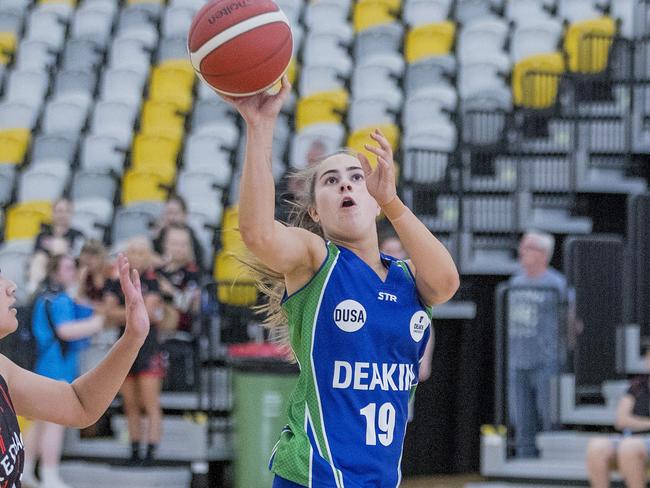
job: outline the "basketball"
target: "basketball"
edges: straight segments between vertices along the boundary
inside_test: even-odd
[[[192,65],[200,78],[221,94],[238,97],[251,95],[264,91],[276,84],[288,68],[293,50],[293,42],[290,24],[286,16],[272,0],[218,0],[210,2],[198,11],[191,25],[188,38],[188,49]]]

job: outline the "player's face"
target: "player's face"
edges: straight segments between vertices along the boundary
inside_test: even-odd
[[[16,290],[16,284],[12,281],[4,277],[0,277],[0,337],[3,337],[11,333],[16,330],[18,324],[16,316],[17,311],[13,306],[16,300],[14,295]]]
[[[375,219],[379,211],[377,203],[367,191],[364,172],[358,160],[353,156],[346,154],[337,154],[325,160],[321,165],[315,177],[314,189],[315,207],[312,211],[312,216],[321,226],[327,236],[347,240],[363,237],[369,232],[371,226],[375,226]]]
[[[52,220],[55,225],[66,227],[70,226],[71,221],[73,213],[72,204],[66,200],[61,200],[54,206],[52,216]]]
[[[151,248],[146,238],[134,238],[129,244],[125,250],[125,254],[132,268],[141,273],[147,270],[151,263]]]

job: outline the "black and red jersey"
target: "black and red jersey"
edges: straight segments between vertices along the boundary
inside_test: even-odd
[[[22,438],[16,414],[9,393],[8,387],[3,377],[0,374],[0,412],[1,416],[0,423],[0,488],[21,488],[21,479],[24,466],[24,451]]]

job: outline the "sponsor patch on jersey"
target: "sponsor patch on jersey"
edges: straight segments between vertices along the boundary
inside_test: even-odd
[[[420,310],[413,314],[410,321],[410,334],[414,341],[419,342],[421,341],[423,336],[426,329],[430,324],[430,321],[428,316],[425,312]]]
[[[336,307],[334,311],[333,317],[336,324],[340,329],[346,332],[355,332],[362,328],[365,323],[367,315],[365,309],[362,304],[354,300],[348,299],[339,303]]]

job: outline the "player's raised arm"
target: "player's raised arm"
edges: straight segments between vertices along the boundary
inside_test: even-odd
[[[290,92],[291,86],[285,76],[282,82],[282,89],[276,96],[263,93],[249,97],[227,99],[239,112],[247,123],[247,137],[245,158],[240,187],[239,216],[239,228],[245,244],[252,253],[272,270],[286,275],[306,266],[313,270],[317,269],[323,258],[316,250],[324,249],[321,238],[304,229],[287,227],[275,220],[275,186],[271,168],[272,162],[272,146],[274,129],[278,113]]]
[[[368,191],[374,197],[393,226],[409,256],[412,270],[415,275],[418,292],[427,305],[436,305],[448,301],[455,293],[459,285],[459,277],[457,269],[449,252],[440,242],[399,198],[396,194],[392,147],[378,129],[371,136],[378,146],[367,144],[365,148],[377,156],[377,165],[373,171],[368,160],[362,153],[358,155],[365,172]]]

